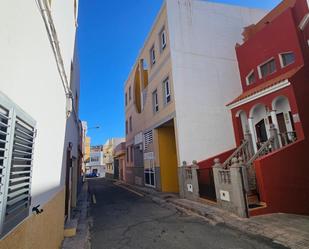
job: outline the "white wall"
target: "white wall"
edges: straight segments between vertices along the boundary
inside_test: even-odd
[[[0,90],[37,121],[37,137],[35,141],[35,145],[32,186],[32,205],[43,204],[47,201],[58,191],[63,187],[62,175],[64,143],[66,124],[66,111],[65,106],[66,100],[64,90],[57,69],[54,56],[48,38],[44,23],[39,11],[36,1],[14,0],[16,1],[1,1],[0,6],[0,31],[1,35],[0,44]],[[72,25],[73,9],[73,1],[69,1],[53,0],[53,12],[64,60],[66,71],[70,80],[70,66],[73,58],[75,31],[75,25]]]
[[[178,138],[179,162],[197,160],[203,160],[233,148],[235,144],[230,111],[224,106],[242,92],[235,50],[236,43],[242,41],[242,35],[243,27],[258,21],[265,13],[264,11],[249,9],[203,1],[187,0],[166,0],[167,6],[171,48],[173,80],[174,84],[176,112],[176,119]]]

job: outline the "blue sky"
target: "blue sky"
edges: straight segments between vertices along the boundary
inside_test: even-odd
[[[124,137],[124,98],[123,87],[133,64],[159,10],[163,1],[157,0],[80,0],[79,13],[78,41],[79,47],[81,81],[80,114],[81,119],[88,121],[88,127],[100,125],[100,129],[90,129],[88,133],[92,138],[91,145],[102,144],[110,137]],[[271,9],[281,1],[277,0],[218,0],[212,2],[219,2],[244,6],[267,9]]]

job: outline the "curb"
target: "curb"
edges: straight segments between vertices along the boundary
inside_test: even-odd
[[[88,216],[88,209],[89,205],[88,196],[88,183],[89,182],[85,181],[82,187],[82,190],[79,197],[77,206],[73,211],[73,219],[77,219],[78,221],[76,232],[76,235],[73,237],[64,238],[61,249],[89,249],[91,248],[90,241],[90,230],[89,232],[91,220]]]

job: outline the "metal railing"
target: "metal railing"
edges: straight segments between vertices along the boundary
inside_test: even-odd
[[[283,147],[296,141],[297,140],[297,136],[295,131],[291,131],[293,132],[287,132],[281,133],[279,134],[281,141]]]

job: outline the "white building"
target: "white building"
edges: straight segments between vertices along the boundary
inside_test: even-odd
[[[105,166],[103,161],[104,157],[103,150],[103,146],[93,146],[95,147],[91,147],[89,163],[86,163],[86,174],[89,174],[94,173],[99,177],[105,177]]]
[[[70,205],[75,205],[77,188],[71,183],[78,180],[79,172],[79,130],[78,107],[79,89],[78,62],[75,39],[76,34],[78,1],[74,0],[70,1],[56,0],[50,1],[44,0],[30,1],[19,0],[15,1],[0,1],[0,28],[1,32],[0,47],[0,145],[0,248],[47,249],[59,248],[62,240],[65,215],[69,213]],[[37,211],[44,210],[40,213],[33,212],[38,206]]]

